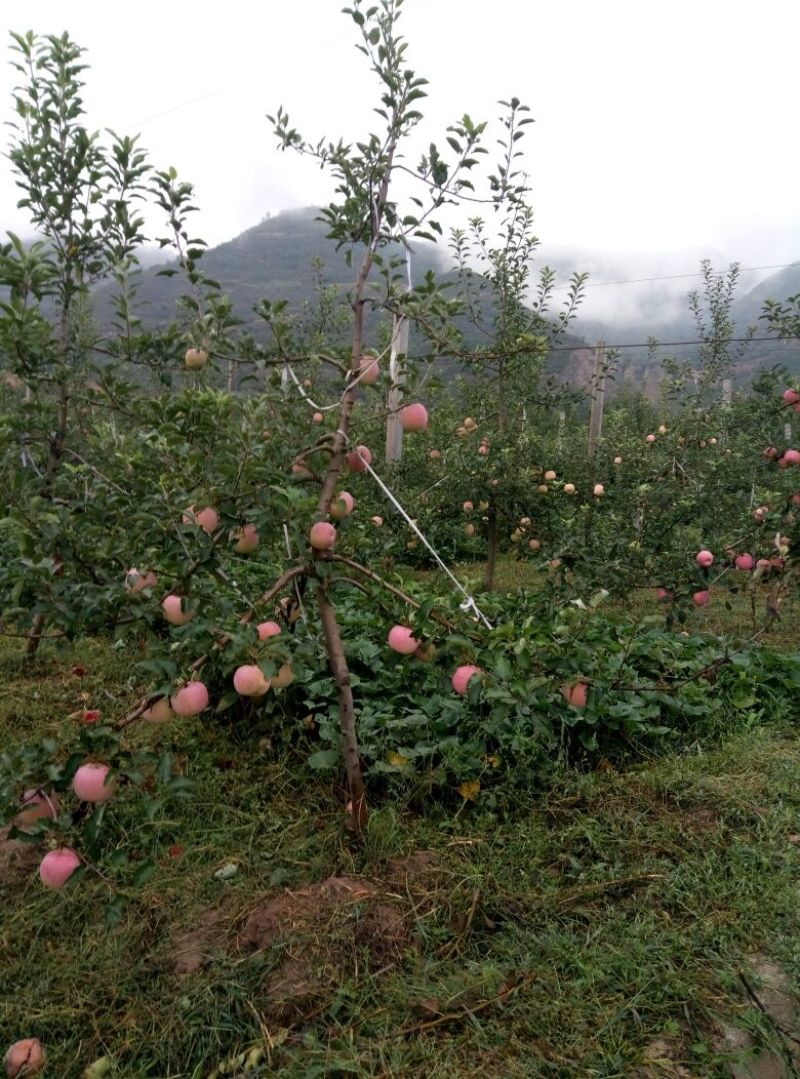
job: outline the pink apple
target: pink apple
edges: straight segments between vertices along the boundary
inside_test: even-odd
[[[621,456],[615,456],[613,460],[614,465],[618,465],[622,464],[623,460]]]
[[[557,476],[556,471],[552,470],[547,470],[544,474],[544,479],[548,482],[552,482],[556,480]]]
[[[767,446],[762,452],[762,456],[767,459],[774,460],[779,456],[779,452],[777,448],[773,446]]]
[[[209,695],[206,686],[201,681],[191,681],[177,691],[172,697],[170,702],[173,710],[179,716],[191,716],[196,715],[203,711],[209,705]]]
[[[353,512],[355,501],[352,495],[346,491],[340,491],[334,497],[331,502],[329,514],[336,519],[343,519]]]
[[[163,600],[161,605],[164,617],[170,624],[177,626],[185,625],[195,617],[196,612],[185,608],[183,598],[174,594],[170,594]]]
[[[430,450],[428,455],[431,460],[437,460],[441,458],[441,452],[437,449]]]
[[[427,409],[420,403],[414,403],[401,408],[399,414],[399,422],[404,431],[413,432],[424,430],[428,425],[429,419]]]
[[[657,590],[657,597],[659,602],[670,602],[672,599],[672,595],[671,591],[663,587],[659,587]]]
[[[286,661],[278,670],[276,674],[271,681],[271,688],[276,689],[285,688],[293,682],[294,678],[294,672],[291,664]]]
[[[650,444],[654,443],[656,440],[656,435],[651,433],[646,436],[646,442]]]
[[[698,552],[695,558],[697,565],[702,568],[708,568],[714,563],[714,556],[712,552],[704,549]]]
[[[26,1038],[12,1044],[5,1055],[4,1062],[5,1074],[8,1079],[23,1079],[33,1076],[41,1071],[46,1061],[46,1056],[43,1046],[38,1038]]]
[[[236,692],[242,696],[253,697],[259,697],[264,695],[270,687],[270,683],[257,665],[243,665],[238,667],[234,673],[233,682]]]
[[[322,412],[316,411],[312,416],[312,422],[317,423],[317,424],[322,423],[324,418]]]
[[[372,462],[372,456],[370,451],[366,446],[358,445],[355,449],[346,455],[345,460],[346,466],[350,472],[358,473],[365,472],[367,468]]]
[[[753,512],[753,516],[756,521],[760,523],[763,523],[765,517],[770,511],[770,506],[760,506]]]
[[[413,655],[422,662],[427,663],[433,662],[436,657],[436,648],[432,642],[428,642],[427,644],[421,644],[415,651]]]
[[[790,464],[800,464],[800,450],[794,449],[787,449],[783,456],[783,460],[787,461]]]
[[[191,348],[185,352],[185,365],[187,369],[194,370],[203,368],[206,364],[208,359],[208,354],[205,349]]]
[[[585,707],[587,702],[587,686],[583,683],[579,682],[572,685],[566,684],[561,687],[561,692],[568,704],[576,708],[581,709]]]
[[[599,483],[594,485],[593,492],[594,497],[600,497],[604,496],[604,485]]]
[[[464,665],[458,667],[453,674],[451,680],[452,687],[457,694],[462,695],[466,695],[468,691],[468,687],[470,682],[473,677],[484,673],[481,668],[473,665]]]
[[[788,405],[793,405],[800,402],[800,394],[795,389],[787,388],[783,393],[782,397],[784,402]]]
[[[478,448],[478,454],[482,456],[488,456],[490,450],[488,444],[481,444]]]
[[[359,380],[363,385],[370,385],[374,383],[380,375],[380,367],[377,359],[367,356],[362,356],[360,361],[359,370],[360,377]]]
[[[574,484],[570,483],[566,483],[563,489],[565,494],[571,495],[576,492],[576,488]]]
[[[47,887],[58,889],[64,886],[69,878],[81,864],[81,860],[74,850],[67,848],[59,848],[46,853],[39,866],[39,874],[42,881]]]
[[[194,507],[190,507],[184,514],[182,520],[183,524],[194,524],[201,528],[209,534],[215,531],[218,527],[219,519],[217,512],[211,507],[207,507],[199,511],[195,511]]]
[[[474,506],[472,501],[467,500],[463,504],[462,510],[466,513],[470,513],[474,511]]]
[[[541,543],[537,538],[533,538],[528,541],[528,546],[530,550],[535,551],[539,551],[541,547]]]
[[[380,527],[385,523],[382,517],[377,515],[370,518],[372,524],[376,527]]]
[[[791,501],[793,505],[797,507],[800,506],[800,492],[791,495]]]
[[[155,573],[149,571],[144,575],[135,567],[128,570],[125,579],[124,586],[127,591],[132,594],[137,594],[148,588],[156,587],[158,579]]]
[[[315,523],[310,530],[309,539],[311,545],[315,550],[322,551],[329,550],[334,546],[337,534],[336,529],[330,522],[321,521]]]
[[[259,640],[264,641],[281,633],[281,627],[276,621],[266,621],[258,624],[257,628]]]
[[[75,793],[81,801],[101,803],[110,800],[116,792],[116,779],[108,779],[110,770],[108,765],[95,762],[89,762],[79,767],[73,777],[72,786]]]
[[[234,549],[237,553],[244,554],[250,553],[258,547],[259,541],[259,535],[255,525],[248,523],[241,528],[234,531],[231,538],[235,541],[234,545]]]
[[[57,819],[60,809],[59,797],[53,792],[48,792],[38,788],[25,790],[21,802],[22,808],[13,821],[16,827],[22,829],[42,819],[48,818],[53,820]]]
[[[167,697],[161,697],[150,706],[142,714],[142,718],[146,721],[155,724],[160,724],[165,723],[174,718],[174,713]]]
[[[414,653],[420,646],[419,640],[415,639],[411,629],[407,627],[395,624],[389,632],[388,637],[388,644],[391,649],[403,655],[409,655]]]
[[[701,607],[708,605],[710,598],[710,594],[708,590],[701,590],[693,594],[693,601],[696,606]]]
[[[752,555],[748,553],[743,553],[736,556],[735,561],[735,565],[737,569],[745,571],[751,571],[754,566],[754,559]]]

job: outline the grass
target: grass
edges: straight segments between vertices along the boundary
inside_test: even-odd
[[[363,846],[353,845],[341,828],[340,793],[313,781],[235,729],[183,720],[157,731],[154,738],[183,762],[197,785],[197,797],[146,824],[127,791],[112,805],[113,825],[120,845],[159,853],[156,877],[132,895],[116,928],[104,924],[109,885],[88,875],[62,893],[45,892],[32,871],[0,877],[0,1045],[35,1034],[49,1047],[48,1076],[77,1077],[97,1057],[113,1057],[118,1077],[207,1077],[222,1075],[460,1077],[479,1069],[486,1077],[679,1075],[729,1075],[715,1026],[721,1016],[779,1050],[782,1036],[742,994],[738,974],[753,952],[771,956],[797,984],[800,974],[797,889],[800,878],[800,738],[797,731],[743,726],[733,718],[724,742],[620,771],[554,773],[549,788],[502,818],[466,802],[457,815],[432,807],[425,816],[391,803],[375,808]],[[0,744],[52,732],[68,713],[88,705],[119,708],[132,693],[126,656],[94,641],[77,648],[45,652],[32,670],[23,673],[14,649],[0,653]],[[342,900],[318,885],[331,876],[357,890]],[[656,1066],[644,1060],[657,1039],[669,1048],[669,1061]],[[175,964],[194,948],[198,969],[179,975]],[[275,925],[253,948],[254,917]],[[227,881],[214,875],[228,864],[238,868]]]

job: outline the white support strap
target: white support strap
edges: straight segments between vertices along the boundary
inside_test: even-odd
[[[464,597],[464,601],[460,605],[460,610],[467,612],[472,611],[483,623],[486,628],[490,630],[494,627],[479,608],[474,598],[467,591],[444,562],[414,521],[410,517],[396,497],[361,454],[355,451],[369,473],[388,499],[431,554],[438,565]]]

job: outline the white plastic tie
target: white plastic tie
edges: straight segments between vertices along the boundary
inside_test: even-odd
[[[444,562],[414,521],[405,510],[396,497],[356,448],[355,452],[364,465],[366,470],[372,477],[385,495],[433,557],[438,565],[465,598],[459,609],[465,611],[474,611],[475,615],[481,620],[486,628],[490,630],[494,627],[479,608],[474,598],[467,591]]]

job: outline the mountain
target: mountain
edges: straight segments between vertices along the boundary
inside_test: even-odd
[[[300,311],[313,305],[320,282],[337,287],[338,299],[344,303],[354,280],[357,255],[353,259],[354,266],[347,265],[345,248],[339,249],[325,236],[327,225],[318,219],[316,208],[305,208],[267,217],[235,238],[206,251],[199,264],[206,276],[219,284],[222,292],[230,295],[235,315],[243,320],[245,328],[257,334],[264,323],[252,312],[261,299],[288,300],[291,311]],[[190,289],[183,275],[159,276],[160,270],[177,268],[174,262],[144,267],[138,276],[135,312],[147,329],[166,324],[175,317],[177,299]],[[455,277],[451,260],[431,243],[419,242],[414,247],[412,255],[412,279],[417,285],[431,269],[442,283],[454,283]],[[553,353],[549,367],[552,373],[564,378],[570,378],[570,356],[573,350],[587,347],[582,338],[566,335],[558,341],[559,350]],[[106,283],[96,289],[94,295],[95,318],[106,327],[112,320],[113,285]],[[459,325],[469,348],[478,344],[478,334],[465,318]],[[484,301],[482,308],[483,317],[491,322],[491,306]]]
[[[675,313],[675,296],[665,294],[663,311],[669,313],[665,319],[660,310],[653,310],[653,322],[645,318],[623,320],[578,318],[574,326],[575,331],[590,341],[603,341],[624,346],[620,351],[630,368],[649,382],[651,377],[642,370],[658,366],[661,358],[668,356],[690,360],[697,355],[697,344],[667,344],[671,342],[693,342],[697,340],[698,332],[686,301],[682,312]],[[783,300],[800,292],[800,261],[772,275],[734,298],[731,311],[736,337],[745,337],[749,327],[754,327],[754,339],[743,346],[733,372],[734,380],[740,383],[748,382],[761,370],[779,364],[785,365],[790,371],[800,372],[800,341],[779,341],[769,335],[768,326],[760,319],[765,299]],[[652,354],[645,343],[652,337],[662,343]],[[735,354],[738,346],[734,342],[730,351]]]

